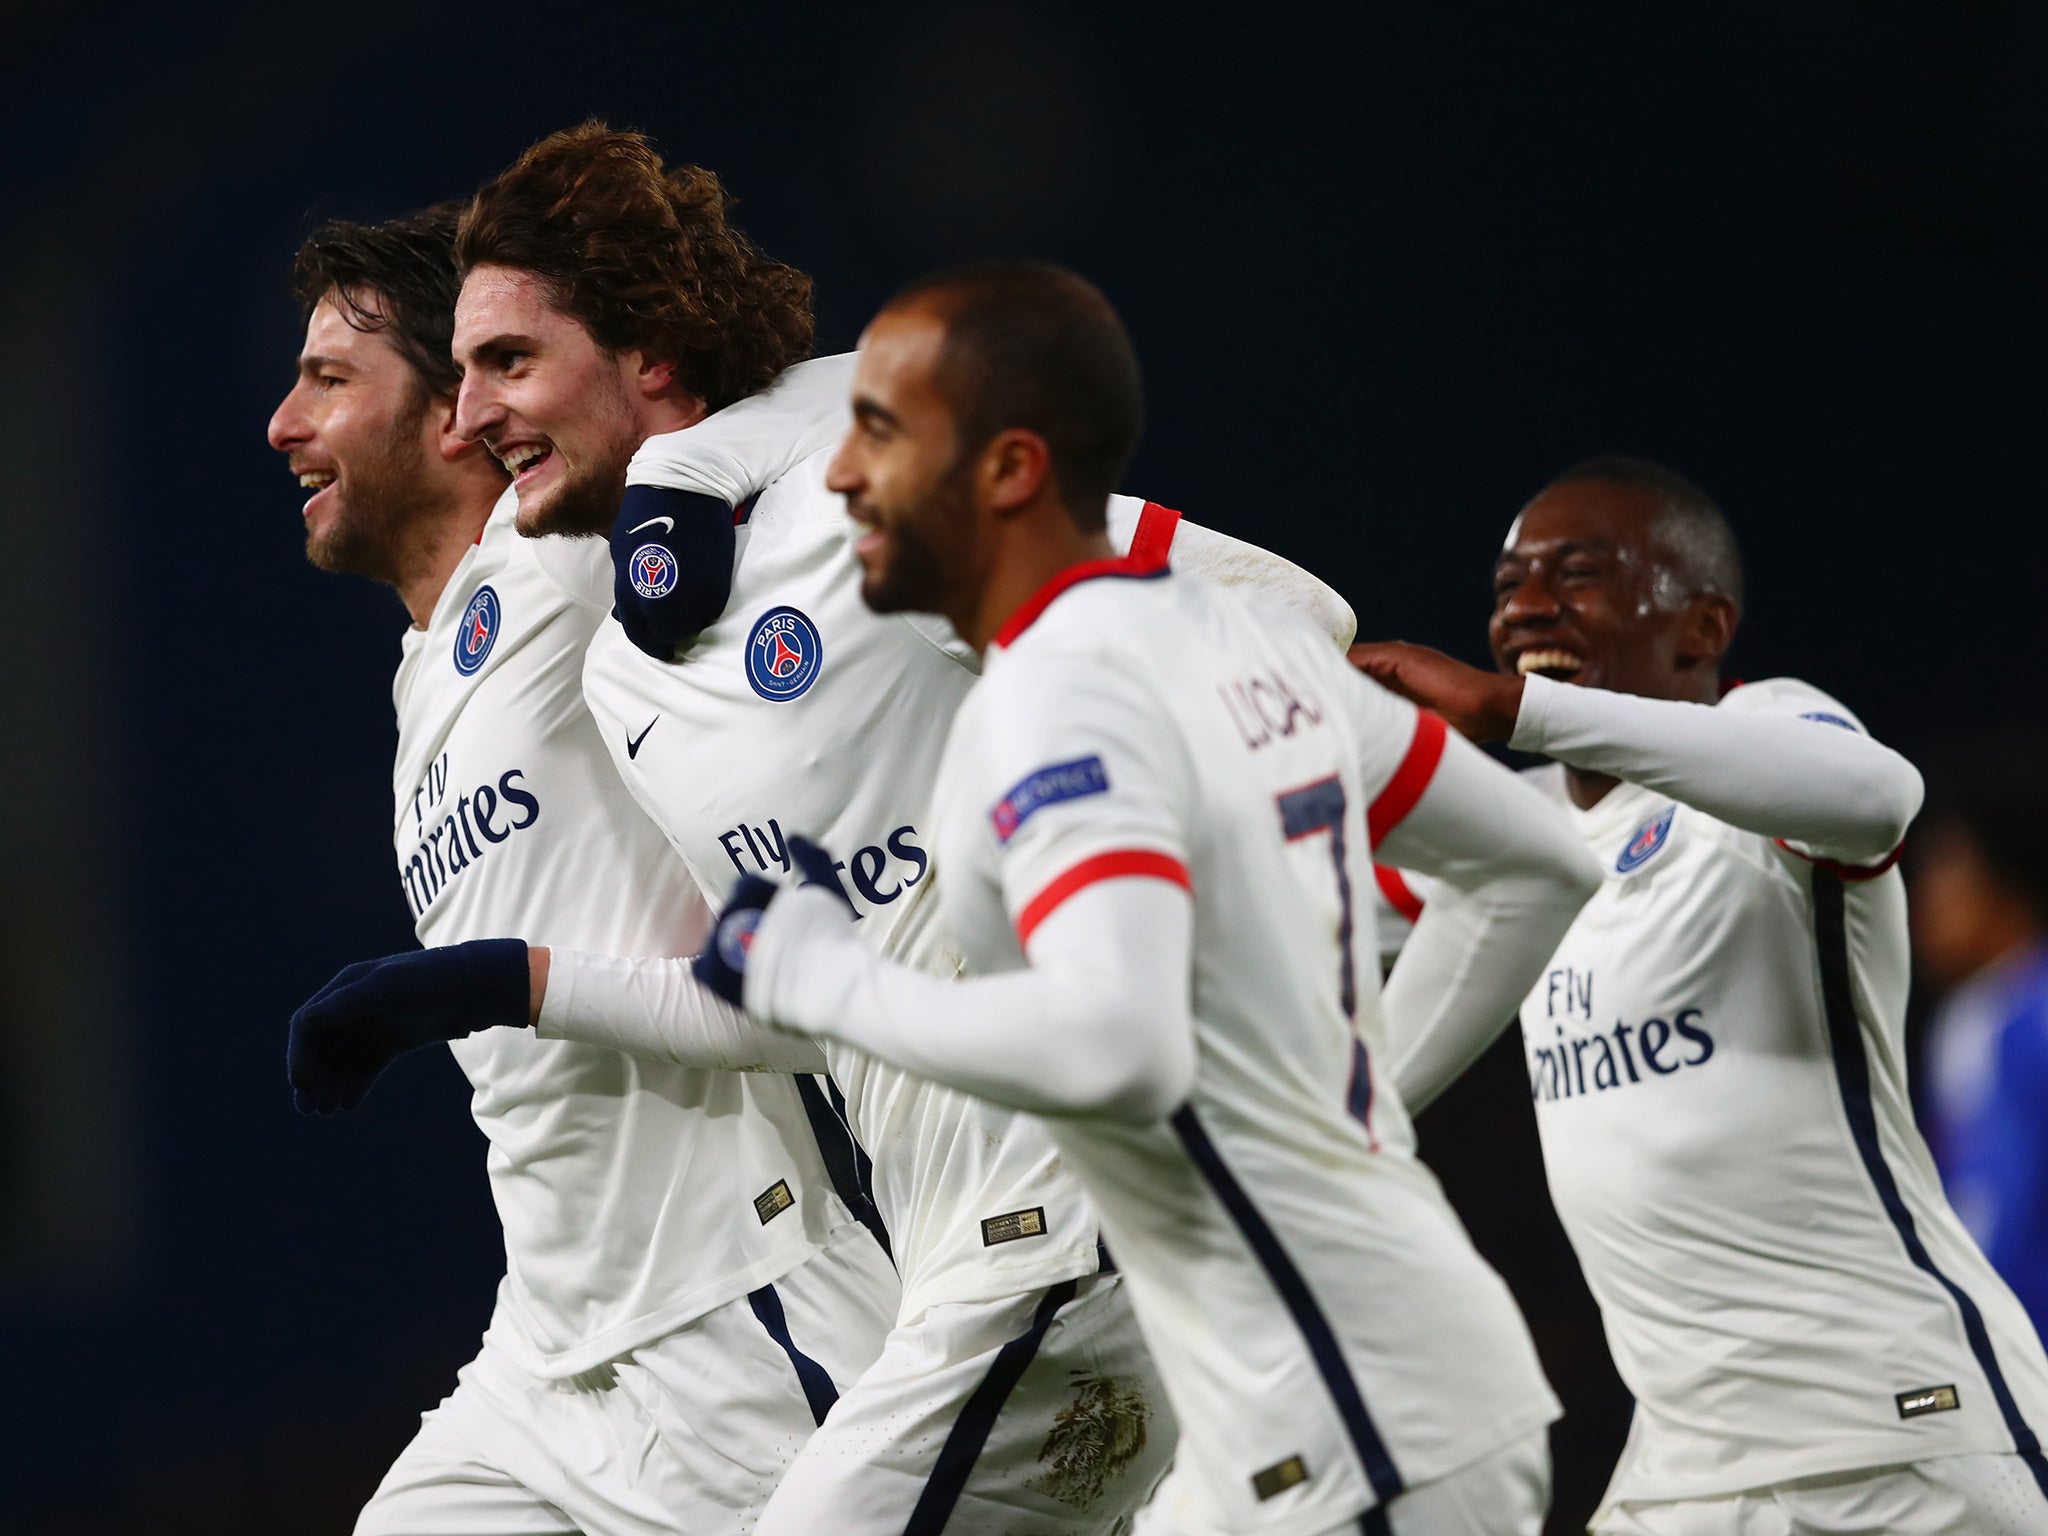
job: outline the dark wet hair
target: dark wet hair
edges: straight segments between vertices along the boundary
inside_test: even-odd
[[[455,304],[461,281],[454,260],[455,235],[463,204],[449,201],[377,225],[330,219],[311,232],[298,251],[292,274],[293,289],[307,317],[322,298],[331,298],[346,322],[359,331],[385,333],[434,397],[455,394],[462,375],[451,354]]]

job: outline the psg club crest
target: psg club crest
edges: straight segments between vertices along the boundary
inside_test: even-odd
[[[744,972],[762,912],[762,908],[744,908],[728,913],[721,921],[717,935],[717,951],[724,963],[734,972]]]
[[[634,590],[642,598],[652,600],[664,597],[674,590],[678,579],[675,556],[661,544],[649,543],[634,550],[629,563],[629,577]]]
[[[502,615],[500,600],[492,587],[486,585],[479,588],[471,598],[458,625],[453,648],[454,666],[462,676],[472,676],[483,666],[493,646],[501,625]]]
[[[822,646],[818,630],[811,620],[795,607],[782,606],[770,610],[759,619],[750,634],[745,665],[749,683],[758,695],[772,701],[790,701],[807,691],[817,679],[822,665]]]
[[[1615,867],[1618,873],[1629,874],[1643,866],[1663,847],[1669,835],[1677,806],[1668,806],[1637,829],[1617,859]]]

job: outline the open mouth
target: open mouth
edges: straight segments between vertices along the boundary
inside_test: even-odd
[[[1573,652],[1559,648],[1533,648],[1519,653],[1515,663],[1517,674],[1523,678],[1536,674],[1555,681],[1569,681],[1580,673],[1586,665],[1585,658]]]
[[[302,515],[309,513],[322,494],[337,482],[338,476],[335,471],[326,469],[306,469],[298,472],[298,480],[301,488],[312,492],[302,509]]]
[[[497,453],[500,461],[517,483],[552,457],[553,449],[547,444],[526,443],[512,446]]]

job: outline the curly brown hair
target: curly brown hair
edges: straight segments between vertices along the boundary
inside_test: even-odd
[[[464,213],[456,238],[456,262],[463,276],[479,265],[503,265],[541,277],[557,307],[581,322],[607,351],[637,349],[677,364],[680,380],[714,410],[762,389],[785,367],[808,356],[812,347],[811,278],[767,256],[727,221],[729,198],[715,173],[692,164],[668,169],[646,136],[591,120],[534,143],[513,165],[480,188]]]

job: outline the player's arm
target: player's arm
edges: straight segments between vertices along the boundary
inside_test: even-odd
[[[1368,812],[1368,828],[1378,861],[1429,876],[1431,890],[1381,996],[1396,1088],[1412,1111],[1422,1109],[1482,1054],[1511,1019],[1602,876],[1563,813],[1530,785],[1446,728],[1443,721],[1360,679],[1355,718],[1366,763],[1384,762],[1388,744],[1404,744],[1398,763],[1376,775],[1382,784]]]
[[[640,649],[665,662],[721,614],[729,597],[736,547],[735,510],[803,460],[831,446],[845,431],[854,357],[850,354],[792,365],[765,390],[729,405],[688,428],[648,438],[629,463],[626,488],[610,538],[613,610],[628,638]]]
[[[301,1112],[327,1114],[356,1108],[385,1068],[401,1054],[489,1029],[534,1026],[543,1038],[565,1039],[709,1069],[824,1072],[822,1054],[814,1042],[761,1026],[701,987],[690,975],[688,960],[624,960],[530,947],[517,939],[491,939],[408,952],[347,966],[293,1015],[288,1038],[287,1075]]]
[[[778,1023],[845,1041],[910,1071],[1005,1105],[1045,1115],[1088,1114],[1147,1124],[1184,1101],[1195,1071],[1190,977],[1193,913],[1179,831],[1163,800],[1158,758],[1178,748],[1152,721],[1141,689],[1094,663],[1035,671],[1028,687],[1012,666],[997,706],[975,711],[979,738],[959,754],[961,777],[991,813],[979,830],[996,848],[1005,906],[1028,968],[951,982],[881,960],[854,935],[847,907],[818,884],[779,896],[761,919],[745,962],[744,995],[748,1009]],[[941,850],[959,879],[962,850]]]
[[[1650,788],[1738,827],[1783,842],[1800,854],[1866,868],[1889,862],[1922,802],[1923,781],[1908,760],[1864,733],[1842,706],[1806,685],[1780,680],[1739,688],[1718,706],[1659,700],[1554,682],[1539,676],[1519,679],[1481,671],[1419,646],[1354,647],[1353,656],[1369,673],[1424,704],[1441,708],[1468,736],[1506,739],[1511,746]]]
[[[1255,590],[1304,613],[1342,648],[1350,644],[1357,628],[1353,610],[1337,592],[1308,571],[1267,550],[1184,519],[1179,512],[1128,496],[1111,497],[1107,527],[1113,544],[1124,554],[1146,561],[1170,560],[1174,568],[1217,584]]]

